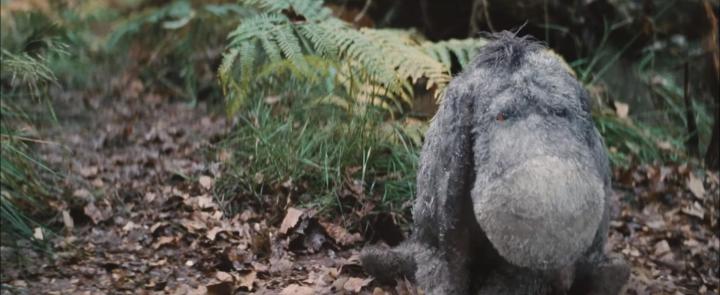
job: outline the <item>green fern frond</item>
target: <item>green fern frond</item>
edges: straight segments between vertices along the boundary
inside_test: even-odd
[[[241,0],[241,4],[248,6],[257,8],[262,13],[277,14],[281,13],[285,10],[289,13],[290,8],[292,8],[293,12],[304,17],[308,20],[315,21],[320,21],[325,20],[332,16],[332,12],[328,8],[323,6],[323,0],[304,0],[300,1],[296,0]]]
[[[483,44],[482,39],[456,40],[434,43],[425,41],[421,36],[409,31],[381,29],[357,29],[337,18],[329,16],[329,9],[322,7],[321,0],[243,0],[242,4],[258,9],[258,14],[245,20],[228,35],[229,43],[225,59],[220,69],[220,81],[230,100],[237,99],[244,100],[259,89],[254,87],[265,84],[254,80],[282,82],[278,77],[290,73],[286,79],[296,79],[310,83],[324,83],[329,80],[318,77],[328,77],[332,72],[339,87],[331,88],[343,91],[343,96],[352,97],[357,101],[377,104],[399,112],[412,104],[414,85],[421,83],[439,99],[451,78],[450,69],[454,58],[462,66],[467,64],[475,50]],[[312,72],[308,57],[315,57],[325,63]],[[267,69],[283,69],[277,75]],[[243,103],[233,102],[237,106]]]

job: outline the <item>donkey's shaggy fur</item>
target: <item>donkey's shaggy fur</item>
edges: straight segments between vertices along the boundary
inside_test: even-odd
[[[617,294],[628,278],[629,269],[622,260],[608,258],[603,251],[608,229],[610,184],[610,173],[607,154],[602,139],[592,123],[588,95],[564,62],[541,44],[504,31],[491,37],[495,39],[482,48],[468,68],[450,83],[445,98],[426,135],[417,176],[417,195],[413,210],[414,223],[412,236],[407,242],[393,249],[366,248],[361,258],[366,270],[381,280],[404,275],[413,279],[429,294],[565,294]]]

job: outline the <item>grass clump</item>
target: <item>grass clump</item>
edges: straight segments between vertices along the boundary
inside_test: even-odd
[[[34,151],[34,145],[44,142],[33,133],[35,120],[32,112],[29,107],[34,103],[47,101],[47,88],[57,81],[48,63],[48,57],[64,53],[65,46],[52,34],[57,30],[42,18],[34,14],[20,16],[20,23],[30,23],[34,26],[14,26],[15,32],[7,32],[4,26],[0,59],[0,114],[0,226],[3,236],[8,235],[13,238],[2,239],[4,243],[18,237],[27,238],[32,237],[35,229],[42,226],[35,218],[49,217],[48,204],[57,194],[55,184],[57,177],[53,171],[43,164]]]
[[[275,201],[286,205],[287,201],[311,206],[327,213],[347,213],[364,205],[360,202],[374,201],[384,209],[400,208],[402,203],[414,196],[415,179],[419,142],[413,140],[411,134],[419,134],[420,130],[413,131],[394,121],[385,121],[384,112],[371,106],[361,112],[349,112],[327,101],[328,97],[318,99],[283,96],[254,100],[246,109],[238,114],[238,125],[223,144],[234,152],[234,158],[224,178],[220,182],[218,194],[221,201],[236,211],[235,205],[245,197],[252,197],[264,202],[263,197],[276,196]],[[343,191],[349,188],[354,198],[346,199]]]

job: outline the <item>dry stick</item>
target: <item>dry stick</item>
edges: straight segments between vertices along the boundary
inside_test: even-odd
[[[689,63],[687,60],[684,65],[684,100],[686,109],[686,113],[687,129],[689,136],[686,140],[685,144],[688,151],[691,156],[695,157],[699,156],[699,138],[693,109],[692,108],[691,99],[689,95]]]
[[[706,151],[705,158],[705,163],[707,168],[716,170],[720,169],[720,91],[720,47],[718,41],[719,32],[717,15],[709,1],[705,0],[703,3],[706,16],[710,25],[710,29],[707,40],[706,50],[709,51],[710,59],[713,66],[713,80],[710,84],[712,88],[711,92],[715,99],[714,118],[714,122],[712,130],[710,142]]]
[[[487,0],[482,0],[484,16],[486,23],[491,32],[496,32],[492,23],[489,12],[488,7],[489,6]]]
[[[475,35],[480,31],[478,23],[484,20],[488,28],[491,32],[495,32],[494,27],[490,19],[487,0],[475,0],[472,4],[470,20],[470,24],[469,35],[471,36]]]
[[[355,17],[353,22],[356,23],[362,19],[364,17],[368,10],[371,5],[372,1],[373,0],[366,0],[366,1],[363,8],[362,9]]]
[[[481,0],[474,0],[472,4],[471,10],[471,14],[469,24],[469,36],[475,36],[476,34],[480,32],[480,28],[478,26],[478,21],[481,17],[478,14],[479,9],[481,5]]]

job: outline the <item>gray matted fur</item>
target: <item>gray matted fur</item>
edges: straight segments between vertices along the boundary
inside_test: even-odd
[[[413,233],[409,240],[394,249],[367,247],[361,255],[362,266],[381,281],[403,276],[411,278],[428,294],[618,294],[629,277],[629,267],[620,259],[607,256],[603,249],[606,242],[609,215],[610,175],[607,153],[602,140],[592,121],[588,94],[559,57],[540,44],[509,32],[492,35],[492,41],[482,48],[472,63],[448,85],[445,98],[426,135],[417,176],[417,195],[413,209]]]

